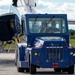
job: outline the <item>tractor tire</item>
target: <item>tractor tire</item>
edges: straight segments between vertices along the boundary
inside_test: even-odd
[[[74,74],[74,65],[70,66],[67,70],[68,70],[68,74]]]
[[[54,71],[57,72],[61,72],[61,69],[59,68],[55,69],[54,67]]]
[[[24,68],[21,68],[17,67],[17,71],[20,72],[24,72]]]
[[[24,69],[27,71],[25,72],[29,72],[29,68]]]
[[[67,68],[62,68],[62,72],[67,72]]]
[[[36,74],[36,66],[32,64],[30,64],[30,74]]]

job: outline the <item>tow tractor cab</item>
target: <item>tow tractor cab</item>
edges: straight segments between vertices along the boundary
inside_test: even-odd
[[[68,74],[73,74],[74,72],[75,55],[75,49],[70,46],[69,43],[69,35],[68,28],[67,15],[65,14],[27,14],[22,17],[22,31],[25,36],[25,43],[19,43],[18,46],[19,50],[18,48],[18,65],[17,63],[18,71],[20,72],[24,70],[28,71],[29,70],[31,74],[35,74],[36,72],[36,68],[54,68],[55,73],[56,72],[59,72],[64,71],[70,73]],[[56,28],[55,30],[54,25],[52,29],[51,25],[53,21],[54,23],[52,24],[56,24]]]

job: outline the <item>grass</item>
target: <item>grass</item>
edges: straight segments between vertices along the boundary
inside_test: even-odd
[[[7,49],[10,47],[13,49],[15,49],[16,48],[16,44],[11,44],[13,45],[8,44],[4,47]]]
[[[16,43],[12,44],[8,44],[3,48],[5,49],[12,48],[10,49],[15,49],[16,47]],[[4,47],[5,43],[5,41],[3,45]]]
[[[70,42],[71,46],[75,47],[75,39],[70,39]]]

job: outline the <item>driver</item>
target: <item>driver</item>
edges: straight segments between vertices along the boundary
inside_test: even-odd
[[[52,33],[50,32],[56,32],[60,31],[56,26],[56,22],[55,21],[51,21],[51,26],[46,29],[46,33],[50,33],[48,32]]]

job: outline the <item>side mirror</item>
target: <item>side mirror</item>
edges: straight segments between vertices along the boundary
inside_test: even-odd
[[[74,34],[74,32],[71,32],[70,35],[73,36]]]

